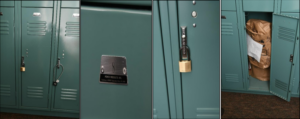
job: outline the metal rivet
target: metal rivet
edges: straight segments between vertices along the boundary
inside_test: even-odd
[[[197,4],[196,3],[196,2],[197,1],[193,0],[193,5]]]
[[[193,27],[196,27],[196,25],[197,24],[193,23]]]
[[[28,54],[28,52],[25,53]]]
[[[28,50],[27,48],[26,50]]]
[[[126,68],[124,66],[123,71],[124,76],[126,73]]]
[[[197,16],[197,15],[196,11],[193,11],[192,13],[192,17],[196,18]]]

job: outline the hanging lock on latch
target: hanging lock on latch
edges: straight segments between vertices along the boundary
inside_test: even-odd
[[[21,66],[20,70],[21,72],[25,72],[25,65],[24,60],[24,56],[22,56],[21,61]]]
[[[182,47],[180,49],[180,55],[179,68],[179,72],[191,72],[191,62],[190,58],[189,49],[186,44],[186,26],[182,26],[181,28],[182,34],[182,38],[181,36],[182,42]],[[187,58],[187,60],[183,60],[183,58]]]

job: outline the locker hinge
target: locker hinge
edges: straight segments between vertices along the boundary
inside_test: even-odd
[[[293,55],[291,53],[290,58],[290,62],[293,62]]]

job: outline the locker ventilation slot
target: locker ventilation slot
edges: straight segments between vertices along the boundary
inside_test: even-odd
[[[228,82],[239,82],[238,75],[236,74],[225,74],[225,80]]]
[[[276,79],[275,83],[275,87],[276,87],[284,91],[287,91],[287,84],[277,79]]]
[[[233,28],[232,23],[222,23],[222,35],[233,35]]]
[[[0,20],[0,34],[3,35],[8,35],[9,33],[9,21],[5,20]]]
[[[197,116],[196,114],[197,119],[199,118],[200,119],[200,118],[202,119],[213,118],[217,118],[215,119],[220,118],[219,115],[220,117],[219,112],[219,108],[197,108],[196,110],[197,112]]]
[[[27,97],[34,98],[43,98],[43,87],[27,87]]]
[[[283,40],[289,41],[290,42],[294,42],[295,38],[295,30],[288,28],[279,26],[278,38],[282,39]]]
[[[79,22],[66,22],[66,25],[65,36],[72,37],[79,37]]]
[[[77,89],[70,89],[62,88],[61,91],[61,99],[64,100],[76,100],[77,94]]]
[[[0,85],[0,94],[1,98],[3,96],[11,96],[11,89],[10,85]]]
[[[46,21],[37,21],[33,22],[27,22],[27,33],[28,35],[39,36],[46,35],[46,28],[47,30],[46,25]]]

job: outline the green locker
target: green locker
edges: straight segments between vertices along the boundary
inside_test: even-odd
[[[242,72],[243,76],[241,80],[244,80],[244,89],[233,87],[234,83],[222,84],[222,87],[232,87],[230,88],[222,88],[222,91],[236,92],[247,93],[262,94],[271,95],[275,95],[289,101],[290,97],[299,97],[299,52],[295,52],[299,50],[298,44],[298,40],[296,40],[299,36],[297,28],[299,27],[299,13],[295,11],[299,10],[299,6],[293,5],[299,3],[299,1],[293,0],[270,0],[256,1],[244,0],[242,1],[236,0],[237,12],[237,23],[239,34],[239,39],[233,39],[241,43],[230,46],[233,47],[240,47],[241,55],[242,68]],[[270,81],[261,81],[252,77],[249,75],[248,65],[247,48],[245,23],[250,19],[259,19],[271,22],[272,24],[272,48],[270,72]],[[230,53],[226,52],[229,48],[224,47],[223,41],[222,43],[222,56],[230,55]],[[265,7],[254,10],[251,7],[254,3],[256,4],[265,5]],[[222,65],[222,73],[232,69],[232,68],[228,66]],[[221,62],[227,62],[223,57]],[[222,83],[225,79],[225,77],[222,77]],[[240,54],[234,53],[235,56]],[[222,41],[226,39],[222,37]],[[286,16],[280,16],[282,15],[288,15]],[[289,60],[292,59],[292,62]]]
[[[79,9],[72,9],[63,8],[61,9],[60,26],[59,39],[58,46],[59,44],[57,58],[60,58],[60,63],[64,66],[57,69],[56,67],[57,70],[55,74],[56,74],[56,78],[53,80],[55,80],[59,78],[58,86],[55,86],[54,91],[55,96],[54,109],[61,109],[79,111],[79,22]],[[63,71],[62,73],[62,69],[63,67]],[[61,75],[60,79],[59,77]]]
[[[243,2],[243,9],[244,11],[261,12],[273,12],[274,10],[274,0],[245,0],[241,1]]]
[[[0,68],[1,66],[0,73],[0,96],[1,104],[0,102],[1,107],[6,106],[16,106],[16,86],[15,65],[15,58],[14,54],[15,50],[14,23],[14,8],[10,7],[0,7],[0,29],[1,49],[1,58],[0,63],[1,61]]]
[[[77,1],[68,1],[70,7],[74,8],[61,7],[64,1],[12,1],[5,4],[8,6],[13,6],[13,7],[0,7],[0,11],[1,55],[0,59],[1,65],[0,73],[1,103],[1,112],[14,113],[18,113],[35,115],[54,116],[79,118],[79,28],[80,24],[79,19],[79,11],[78,6],[72,6],[78,4]],[[62,67],[58,68],[56,66],[59,57],[61,63],[64,67],[64,71],[57,86],[53,86],[53,82],[57,79],[62,71]],[[4,6],[2,3],[6,1],[1,1],[1,5]]]
[[[285,100],[290,101],[291,94],[292,90],[293,79],[291,76],[295,73],[295,66],[296,60],[293,60],[294,55],[296,58],[300,52],[294,49],[298,49],[299,38],[297,38],[297,33],[300,31],[297,31],[298,25],[298,19],[291,17],[273,14],[272,36],[272,48],[271,63],[270,68],[271,66],[270,77],[270,92],[284,99]],[[281,47],[285,47],[284,49]]]
[[[220,67],[220,31],[220,1],[159,1],[160,11],[160,19],[162,34],[163,56],[167,87],[168,99],[169,106],[159,105],[155,104],[158,98],[163,99],[163,93],[154,93],[154,103],[155,109],[169,108],[169,113],[170,117],[165,118],[177,119],[187,118],[192,119],[201,118],[205,119],[210,118],[220,118],[219,111],[220,102],[219,97],[220,91],[220,77],[219,73]],[[191,67],[191,72],[180,72],[180,59],[189,60],[188,55],[190,55]],[[156,81],[163,79],[161,74],[155,73],[154,71],[154,78],[154,88],[163,85],[163,84],[158,85]],[[158,42],[159,40],[159,33],[154,38],[154,48],[160,47]],[[159,56],[159,50],[155,49],[154,60]],[[158,69],[160,66],[157,60],[154,64],[154,69]],[[184,54],[184,48],[189,49],[189,51],[185,52],[187,56],[181,55],[179,54]],[[157,110],[157,118],[159,119],[160,111]],[[153,90],[165,90],[161,87]],[[183,47],[185,43],[188,47]]]
[[[153,119],[169,119],[170,117],[168,96],[167,83],[165,69],[164,57],[163,48],[160,19],[159,12],[159,8],[158,1],[153,1],[153,48],[154,46],[153,52],[154,56],[153,57],[153,95],[154,93],[153,100]]]
[[[224,18],[222,18],[222,27],[221,25],[222,33],[222,56],[221,67],[222,75],[221,73],[222,81],[222,89],[243,89],[243,81],[241,55],[241,53],[239,45],[240,43],[238,38],[239,36],[238,32],[237,19],[236,12],[234,11],[222,11],[222,16],[224,16]]]
[[[152,101],[151,97],[152,87],[152,59],[151,55],[152,49],[151,26],[151,8],[146,10],[140,10],[125,8],[113,8],[94,6],[82,5],[81,10],[81,57],[81,76],[80,91],[81,89],[80,118],[83,119],[103,118],[108,119],[152,119]],[[102,55],[119,56],[126,57],[127,84],[116,84],[100,83],[100,70],[102,73]],[[113,67],[115,63],[111,63],[104,66],[103,72],[106,72],[105,67]]]
[[[25,67],[25,71],[21,73],[22,77],[21,81],[22,89],[22,98],[21,107],[29,107],[48,108],[49,88],[50,78],[49,80],[50,72],[51,45],[52,25],[52,8],[22,8],[22,51],[21,53],[24,58]]]
[[[220,77],[219,73],[220,65],[220,46],[219,48],[220,41],[220,37],[219,33],[220,29],[220,1],[196,1],[196,4],[192,4],[192,2],[188,1],[177,1],[178,7],[178,31],[180,36],[182,36],[181,26],[186,26],[186,35],[187,45],[190,50],[190,58],[192,66],[192,71],[187,73],[181,73],[182,96],[183,114],[183,118],[200,118],[204,119],[211,118],[220,118],[219,112],[220,100],[220,95],[219,97],[220,89]],[[176,59],[173,57],[174,64],[177,63],[177,65],[174,65],[174,69],[175,73],[179,74],[178,70],[178,66],[179,57],[179,48],[174,51],[173,55],[178,56]],[[176,42],[180,45],[180,42],[172,40],[172,42]],[[193,16],[195,11],[197,16]],[[210,15],[207,15],[208,10]]]
[[[22,3],[22,7],[53,7],[53,2],[54,4],[53,0],[45,1],[47,0],[43,1],[45,0],[37,1],[31,1],[23,0]]]

